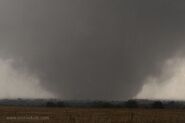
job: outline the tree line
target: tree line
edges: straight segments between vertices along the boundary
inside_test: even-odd
[[[66,103],[61,101],[55,102],[50,101],[46,102],[46,107],[89,107],[104,108],[117,108],[115,107],[120,108],[156,108],[161,109],[165,108],[165,104],[164,106],[163,102],[159,101],[155,101],[153,102],[149,105],[145,105],[143,106],[142,104],[142,106],[139,104],[138,103],[136,100],[127,100],[129,101],[118,103],[109,102],[103,101],[96,101],[88,103],[85,103],[81,104],[80,102],[77,104],[72,104]]]

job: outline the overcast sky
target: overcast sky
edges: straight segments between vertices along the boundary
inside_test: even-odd
[[[185,77],[176,71],[183,68],[184,72],[185,56],[185,2],[181,0],[86,0],[0,0],[0,74],[0,86],[0,98],[15,98],[19,97],[38,98],[84,99],[123,100],[134,97],[141,98],[162,98],[185,99],[185,86]],[[184,87],[178,92],[170,90]],[[34,97],[36,92],[41,94]]]

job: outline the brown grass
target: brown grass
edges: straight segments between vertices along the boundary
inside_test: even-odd
[[[53,123],[185,123],[185,110],[181,109],[136,109],[114,108],[63,108],[37,108],[17,107],[0,107],[0,123]]]

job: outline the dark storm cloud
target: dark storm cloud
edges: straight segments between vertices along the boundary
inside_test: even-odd
[[[2,56],[11,57],[15,59],[21,58],[30,71],[35,72],[40,76],[44,88],[59,95],[63,95],[65,99],[126,99],[135,96],[141,88],[143,84],[143,80],[150,74],[158,74],[160,71],[160,66],[163,61],[171,56],[185,44],[183,40],[185,31],[185,2],[180,0],[173,1],[171,0],[123,0],[80,0],[76,1],[62,0],[34,0],[1,0],[0,3],[0,48]],[[24,66],[19,63],[19,67]]]

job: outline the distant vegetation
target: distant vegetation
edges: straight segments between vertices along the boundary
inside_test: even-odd
[[[48,101],[47,103],[46,101],[46,107],[65,107],[64,102],[59,101],[57,102]]]
[[[125,102],[125,107],[130,108],[138,108],[139,106],[138,107],[138,102],[135,100],[129,100]]]
[[[64,101],[53,99],[38,99],[34,100],[30,99],[15,99],[17,100],[3,99],[5,100],[0,100],[0,106],[19,106],[42,107],[78,107],[91,108],[95,107],[96,108],[152,108],[156,109],[171,108],[178,108],[185,109],[185,102],[181,101],[169,101],[151,100],[137,100],[119,101],[81,101],[71,101]]]
[[[91,108],[95,107],[96,108],[151,108],[155,109],[172,108],[185,108],[185,102],[166,101],[152,100],[137,100],[119,101],[51,101],[51,100],[46,102],[46,107],[78,107]]]
[[[156,101],[152,103],[152,108],[156,108],[160,109],[164,108],[164,106],[162,102],[160,101]]]

